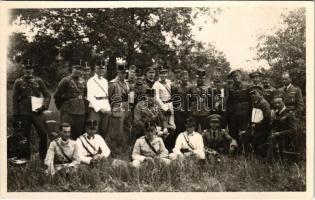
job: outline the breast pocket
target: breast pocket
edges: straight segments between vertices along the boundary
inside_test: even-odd
[[[290,92],[288,95],[289,99],[289,102],[294,103],[296,99],[295,100],[296,92]]]

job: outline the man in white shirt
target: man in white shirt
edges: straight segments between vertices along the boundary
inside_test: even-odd
[[[89,119],[98,121],[97,122],[96,129],[97,133],[104,137],[108,130],[109,118],[111,109],[108,98],[108,81],[103,77],[106,72],[105,66],[100,63],[102,62],[96,62],[95,69],[95,75],[88,80],[87,85],[87,98],[89,102]]]
[[[75,169],[79,166],[80,162],[80,158],[78,153],[78,149],[75,141],[71,139],[70,140],[71,131],[71,127],[69,123],[62,123],[60,126],[61,131],[60,133],[60,137],[52,141],[49,146],[46,157],[44,162],[47,167],[47,171],[45,172],[48,174],[53,175],[58,171],[63,169],[69,171],[69,169]]]
[[[173,160],[179,159],[182,160],[187,157],[196,157],[197,159],[204,160],[205,158],[204,145],[202,135],[197,132],[193,131],[195,130],[195,123],[194,119],[188,118],[186,124],[186,131],[182,133],[180,133],[176,140],[176,143],[174,148],[173,149],[173,153],[170,154],[170,159]]]
[[[158,104],[164,113],[167,117],[167,121],[169,125],[169,128],[175,130],[176,126],[175,127],[174,114],[171,92],[171,82],[168,78],[167,80],[168,71],[165,67],[161,66],[159,69],[160,74],[159,75],[160,79],[154,83],[153,87],[156,91],[156,99]]]
[[[78,147],[79,155],[81,162],[85,164],[95,166],[101,159],[105,159],[109,157],[110,153],[110,150],[105,142],[105,141],[100,135],[96,134],[96,130],[97,122],[96,120],[88,120],[86,123],[86,128],[87,132],[80,136],[76,141]]]

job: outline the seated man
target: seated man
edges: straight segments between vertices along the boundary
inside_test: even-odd
[[[165,147],[164,143],[162,139],[156,135],[157,133],[156,127],[155,123],[146,122],[145,125],[145,136],[143,136],[136,140],[133,150],[132,155],[132,166],[139,168],[141,165],[141,163],[146,161],[153,162],[153,158],[158,158],[161,162],[167,165],[171,164],[168,158],[168,151]]]
[[[188,157],[192,156],[197,158],[198,159],[204,160],[205,158],[204,145],[202,135],[197,132],[193,131],[195,130],[195,123],[194,119],[190,118],[188,118],[186,124],[186,131],[179,134],[176,140],[175,146],[173,149],[173,153],[170,154],[170,159],[173,160],[178,159],[182,160],[186,157]]]
[[[76,143],[74,140],[69,139],[71,134],[71,127],[69,123],[62,123],[60,126],[61,131],[60,133],[60,137],[56,139],[51,142],[44,162],[45,164],[48,168],[46,172],[47,173],[51,175],[53,175],[58,171],[63,169],[68,170],[70,169],[68,168],[77,168],[80,163],[80,160]]]
[[[275,157],[282,157],[286,155],[292,156],[296,155],[295,150],[295,140],[297,128],[296,127],[296,119],[293,112],[287,109],[284,103],[283,97],[278,95],[274,97],[274,106],[276,110],[273,112],[272,119],[272,132],[269,138],[269,142],[270,146],[268,154],[273,158]]]
[[[100,135],[96,134],[97,121],[95,120],[87,120],[86,125],[86,129],[87,133],[85,133],[78,138],[76,142],[78,146],[79,151],[79,155],[82,163],[94,166],[98,163],[101,159],[108,158],[110,154],[110,150],[105,142],[105,141]]]
[[[225,129],[220,129],[222,117],[218,114],[213,114],[209,116],[209,126],[210,126],[209,130],[204,131],[202,135],[205,147],[205,149],[206,157],[211,160],[211,159],[215,157],[218,158],[219,154],[233,153],[235,152],[237,147],[237,143],[236,140],[231,137]]]

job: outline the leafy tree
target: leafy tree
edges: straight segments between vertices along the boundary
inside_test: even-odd
[[[270,70],[266,72],[269,73],[275,82],[276,86],[281,86],[281,75],[284,71],[288,71],[292,77],[293,83],[301,88],[303,93],[305,93],[306,77],[306,39],[305,30],[306,26],[305,21],[305,8],[300,8],[291,11],[286,15],[282,15],[282,21],[278,28],[275,30],[275,34],[263,34],[259,36],[259,42],[257,46],[258,54],[258,59],[262,59],[267,61],[270,67]]]

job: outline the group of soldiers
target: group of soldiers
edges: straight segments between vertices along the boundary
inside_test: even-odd
[[[292,84],[289,73],[282,74],[283,87],[277,89],[271,86],[269,77],[257,71],[250,73],[251,84],[243,81],[241,70],[232,70],[224,83],[220,67],[215,67],[213,76],[213,80],[207,80],[206,70],[202,69],[196,69],[196,84],[190,83],[190,73],[182,67],[176,67],[172,69],[174,76],[173,80],[169,80],[170,70],[167,66],[149,66],[144,69],[131,65],[128,70],[125,63],[117,64],[117,77],[108,82],[106,75],[107,66],[106,62],[96,61],[93,67],[76,64],[72,66],[72,73],[61,80],[53,95],[55,104],[60,113],[60,131],[57,138],[52,138],[48,149],[48,136],[52,134],[46,122],[45,112],[49,107],[51,96],[42,79],[33,75],[34,69],[30,63],[23,65],[23,76],[15,81],[13,89],[13,114],[15,131],[19,130],[26,139],[26,147],[22,153],[22,157],[29,160],[31,156],[30,147],[30,138],[31,126],[34,125],[39,136],[39,155],[51,174],[65,166],[74,167],[81,163],[94,166],[101,159],[125,160],[124,155],[129,154],[133,167],[140,167],[143,162],[152,161],[156,158],[168,165],[172,160],[182,160],[189,157],[193,157],[200,161],[215,160],[219,161],[222,154],[253,153],[260,158],[273,158],[280,157],[287,152],[296,152],[295,139],[297,132],[297,125],[296,118],[304,114],[304,105],[301,90]],[[43,98],[41,106],[34,110],[32,98]],[[93,68],[95,73],[91,74]]]

